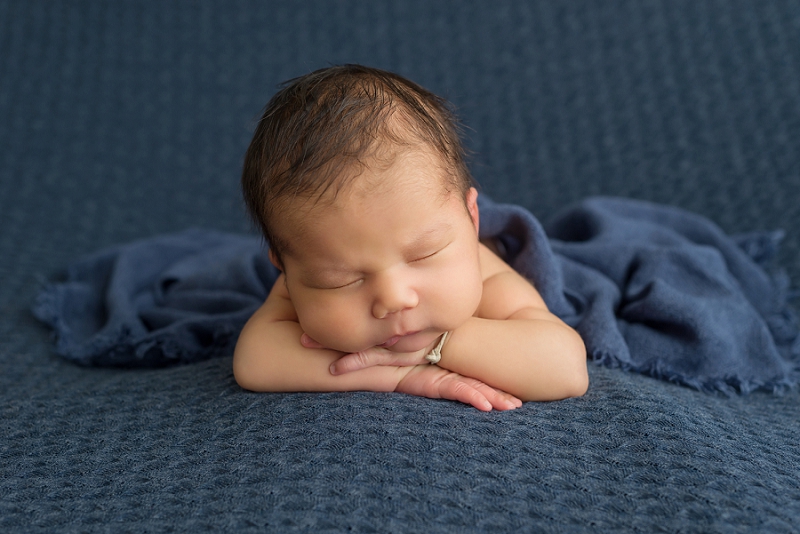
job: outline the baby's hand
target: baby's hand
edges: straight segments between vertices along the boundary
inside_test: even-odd
[[[331,373],[335,375],[354,371],[377,365],[396,366],[414,366],[400,382],[394,391],[431,398],[440,398],[459,401],[473,406],[482,411],[501,410],[508,410],[520,407],[522,403],[519,399],[507,393],[492,387],[478,380],[460,375],[435,365],[429,365],[424,358],[438,341],[437,338],[432,346],[412,353],[396,353],[380,347],[373,347],[364,351],[344,355],[331,365]],[[305,348],[326,348],[304,333],[299,341]]]
[[[502,411],[514,409],[522,406],[522,401],[509,394],[491,387],[478,380],[463,376],[434,365],[419,365],[410,371],[399,383],[395,391],[430,398],[440,398],[458,401],[469,404],[482,411],[490,411],[494,409]]]
[[[339,375],[378,365],[406,367],[426,363],[425,357],[438,342],[438,338],[430,346],[418,351],[405,353],[393,352],[377,346],[355,353],[345,354],[330,366],[330,374]],[[307,348],[326,348],[305,333],[301,337],[301,345]]]

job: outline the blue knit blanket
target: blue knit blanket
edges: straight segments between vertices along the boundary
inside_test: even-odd
[[[675,208],[626,199],[592,198],[565,210],[543,227],[531,213],[518,206],[497,203],[481,197],[481,238],[494,240],[510,265],[534,283],[551,310],[583,335],[590,358],[602,365],[633,371],[707,391],[748,392],[759,389],[775,392],[795,385],[800,379],[800,341],[796,317],[788,306],[789,285],[785,274],[767,272],[782,233],[756,233],[730,238],[708,219]],[[279,273],[267,260],[262,241],[256,237],[193,229],[180,233],[156,237],[108,249],[79,260],[68,268],[65,280],[46,286],[35,303],[34,314],[54,329],[57,353],[81,365],[137,367],[156,367],[231,354],[241,327],[266,297]]]

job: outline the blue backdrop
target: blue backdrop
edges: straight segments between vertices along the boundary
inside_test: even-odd
[[[780,259],[797,286],[800,276],[800,2],[785,0],[506,1],[301,2],[0,0],[0,528],[4,531],[161,531],[190,529],[290,532],[466,532],[575,531],[792,532],[800,522],[800,394],[717,397],[614,369],[591,367],[592,389],[580,400],[528,405],[512,413],[483,414],[460,404],[388,394],[250,394],[233,382],[229,357],[161,370],[102,370],[77,367],[56,357],[48,332],[28,312],[39,285],[77,257],[106,246],[194,226],[251,233],[237,188],[242,157],[261,109],[280,81],[335,62],[358,62],[396,71],[453,101],[467,126],[474,173],[487,195],[528,208],[543,220],[570,202],[595,194],[620,195],[675,205],[710,217],[729,232],[783,228],[788,231]]]

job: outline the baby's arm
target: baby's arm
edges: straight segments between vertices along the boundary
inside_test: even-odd
[[[407,373],[408,369],[387,366],[383,368],[373,367],[339,377],[332,376],[328,369],[330,364],[342,356],[340,352],[324,349],[305,349],[299,342],[302,332],[281,275],[274,286],[265,302],[250,319],[242,330],[234,352],[233,367],[235,379],[243,388],[255,391],[340,391],[362,389],[377,391],[393,391],[401,378]]]
[[[588,377],[585,346],[577,333],[549,311],[536,289],[486,247],[481,246],[481,263],[484,274],[484,286],[482,299],[476,314],[452,333],[442,352],[440,366],[460,374],[473,377],[525,400],[554,400],[583,395],[588,387]]]
[[[549,311],[536,289],[485,246],[481,246],[481,267],[484,274],[484,284],[481,302],[474,316],[451,333],[443,349],[439,366],[464,376],[472,377],[526,401],[539,400],[554,400],[583,395],[588,387],[588,378],[585,347],[579,335]],[[373,351],[361,357],[347,356],[335,362],[334,372],[346,374],[350,371],[376,365],[397,365],[400,360],[395,356]],[[419,380],[418,376],[410,374],[398,385],[401,390],[410,382]]]
[[[308,348],[301,345],[300,340],[303,333],[282,276],[276,282],[265,303],[251,318],[242,330],[234,353],[233,366],[235,379],[243,388],[255,391],[290,392],[307,391],[395,391],[402,380],[411,373],[416,378],[406,383],[410,387],[400,390],[412,394],[460,401],[482,409],[506,409],[518,406],[519,401],[480,382],[434,366],[373,366],[340,375],[332,375],[329,366],[343,356],[342,352],[319,348]]]

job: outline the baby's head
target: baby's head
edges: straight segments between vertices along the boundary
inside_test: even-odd
[[[477,195],[465,163],[456,122],[443,99],[394,74],[358,66],[327,68],[291,81],[271,99],[247,152],[242,181],[247,205],[269,242],[271,260],[285,273],[285,283],[303,331],[325,347],[351,353],[378,345],[397,352],[419,351],[434,342],[443,332],[456,329],[475,313],[482,295],[478,226]]]
[[[417,150],[427,152],[441,169],[443,193],[457,192],[464,200],[473,183],[465,161],[465,154],[459,135],[459,124],[446,101],[405,78],[389,72],[357,65],[344,65],[322,69],[289,81],[270,100],[257,127],[245,158],[242,182],[245,201],[251,215],[259,224],[274,257],[280,265],[285,253],[291,250],[293,238],[291,230],[285,223],[285,215],[300,205],[331,201],[358,179],[364,167],[388,166],[399,151]]]

